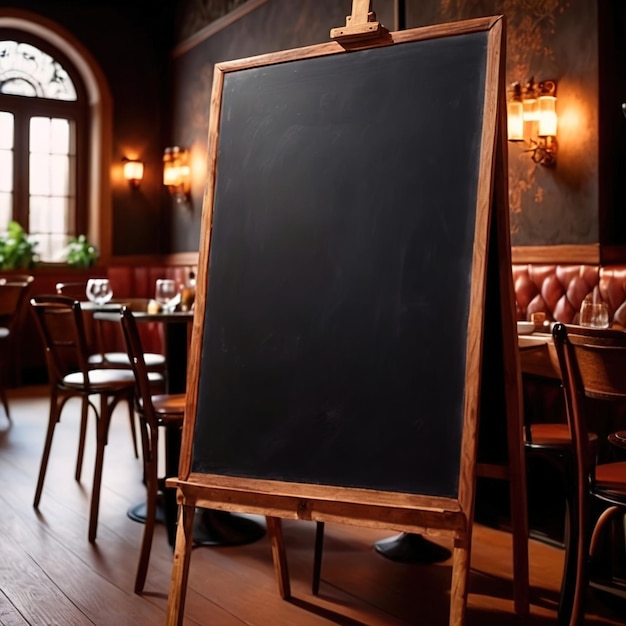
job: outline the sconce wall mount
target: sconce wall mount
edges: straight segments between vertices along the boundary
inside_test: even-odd
[[[144,165],[142,161],[125,157],[122,159],[123,165],[123,175],[125,180],[127,180],[131,188],[138,188],[143,178],[144,169]]]
[[[190,176],[189,151],[185,149],[176,146],[166,148],[163,157],[163,182],[176,202],[181,204],[187,202],[190,196]]]
[[[556,162],[556,156],[558,151],[557,134],[556,95],[556,81],[548,80],[538,83],[532,78],[523,87],[518,81],[511,86],[507,106],[508,140],[514,142],[522,142],[528,140],[531,147],[524,151],[530,152],[533,162],[546,166],[554,166]]]

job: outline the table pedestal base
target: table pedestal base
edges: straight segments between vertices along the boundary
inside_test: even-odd
[[[264,526],[252,519],[222,511],[196,508],[193,532],[194,546],[203,546],[208,547],[245,545],[261,539],[266,533]],[[146,503],[140,503],[128,509],[127,515],[131,520],[141,523],[145,523],[146,513]],[[165,515],[164,508],[159,500],[157,506],[156,523],[165,523]]]
[[[445,561],[451,557],[451,553],[448,549],[426,539],[422,536],[418,534],[406,533],[402,533],[393,537],[381,540],[375,543],[375,550],[380,554],[386,558],[397,562],[429,564]]]
[[[193,532],[194,546],[234,546],[243,545],[254,542],[262,538],[266,533],[265,528],[257,522],[249,518],[222,511],[196,508]]]
[[[126,515],[133,521],[145,524],[147,504],[142,502],[129,508]],[[165,514],[164,509],[160,501],[157,503],[156,518],[156,523],[165,523]]]

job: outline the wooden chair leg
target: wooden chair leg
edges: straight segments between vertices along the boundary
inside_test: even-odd
[[[135,398],[131,397],[127,399],[129,411],[129,415],[131,434],[132,439],[135,458],[139,459],[137,436],[136,431],[136,427],[134,407],[134,399]]]
[[[100,414],[97,420],[96,439],[96,451],[91,501],[89,525],[88,538],[90,543],[94,543],[96,539],[99,508],[99,504],[103,466],[104,452],[107,443],[109,424],[115,403],[108,404],[106,396],[102,394],[101,399]]]
[[[75,475],[75,480],[80,482],[82,473],[82,467],[84,455],[84,451],[88,416],[89,404],[89,398],[85,396],[82,399],[80,428],[79,433],[79,442],[76,466]]]
[[[567,460],[565,467],[561,469],[566,508],[565,527],[565,557],[558,612],[558,624],[569,624],[576,587],[578,561],[579,539],[579,525],[576,493],[576,489],[574,484],[575,478],[569,467],[571,460]]]
[[[0,385],[0,399],[4,408],[7,419],[11,423],[12,421],[9,409],[9,405],[8,400],[4,386],[1,382]]]
[[[606,526],[609,520],[616,514],[621,511],[624,511],[624,508],[620,506],[610,506],[602,512],[595,524],[591,538],[589,552],[589,556],[592,562],[596,554],[602,529]]]
[[[315,544],[314,551],[314,559],[312,583],[312,591],[313,595],[318,595],[321,572],[321,565],[323,552],[324,532],[325,526],[324,522],[316,522]]]
[[[158,493],[158,457],[155,449],[151,452],[148,452],[149,457],[145,462],[145,469],[147,493],[147,498],[146,515],[138,565],[135,583],[134,592],[140,595],[143,591],[145,584],[150,557],[156,520]]]
[[[44,481],[52,443],[55,428],[58,421],[58,416],[60,409],[57,399],[54,395],[51,400],[49,419],[39,473],[33,504],[34,508],[38,508],[43,488]]]

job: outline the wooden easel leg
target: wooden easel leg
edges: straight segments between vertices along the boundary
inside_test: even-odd
[[[179,505],[179,520],[177,531],[171,579],[171,583],[166,618],[166,626],[182,626],[188,579],[189,567],[193,538],[193,525],[195,513],[195,503]]]
[[[529,615],[529,568],[528,545],[529,535],[526,490],[525,480],[517,470],[525,467],[523,459],[514,458],[519,452],[520,446],[514,441],[509,447],[510,459],[510,503],[512,522],[513,562],[514,603],[516,615]]]
[[[288,599],[291,597],[288,567],[285,550],[282,526],[282,522],[280,518],[272,517],[266,517],[266,521],[268,533],[271,543],[274,566],[275,571],[280,594],[282,599]]]
[[[449,626],[463,626],[465,622],[465,614],[467,602],[467,595],[470,560],[470,552],[468,548],[464,547],[458,547],[455,545],[453,552],[452,563],[453,567],[452,572]]]

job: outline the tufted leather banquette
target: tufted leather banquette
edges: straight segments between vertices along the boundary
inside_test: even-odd
[[[512,268],[516,303],[517,319],[528,320],[533,312],[545,312],[548,319],[565,323],[576,322],[579,309],[584,298],[598,286],[601,298],[607,303],[611,319],[614,324],[626,327],[626,265],[609,265],[605,266],[576,264],[572,265],[514,264]]]

